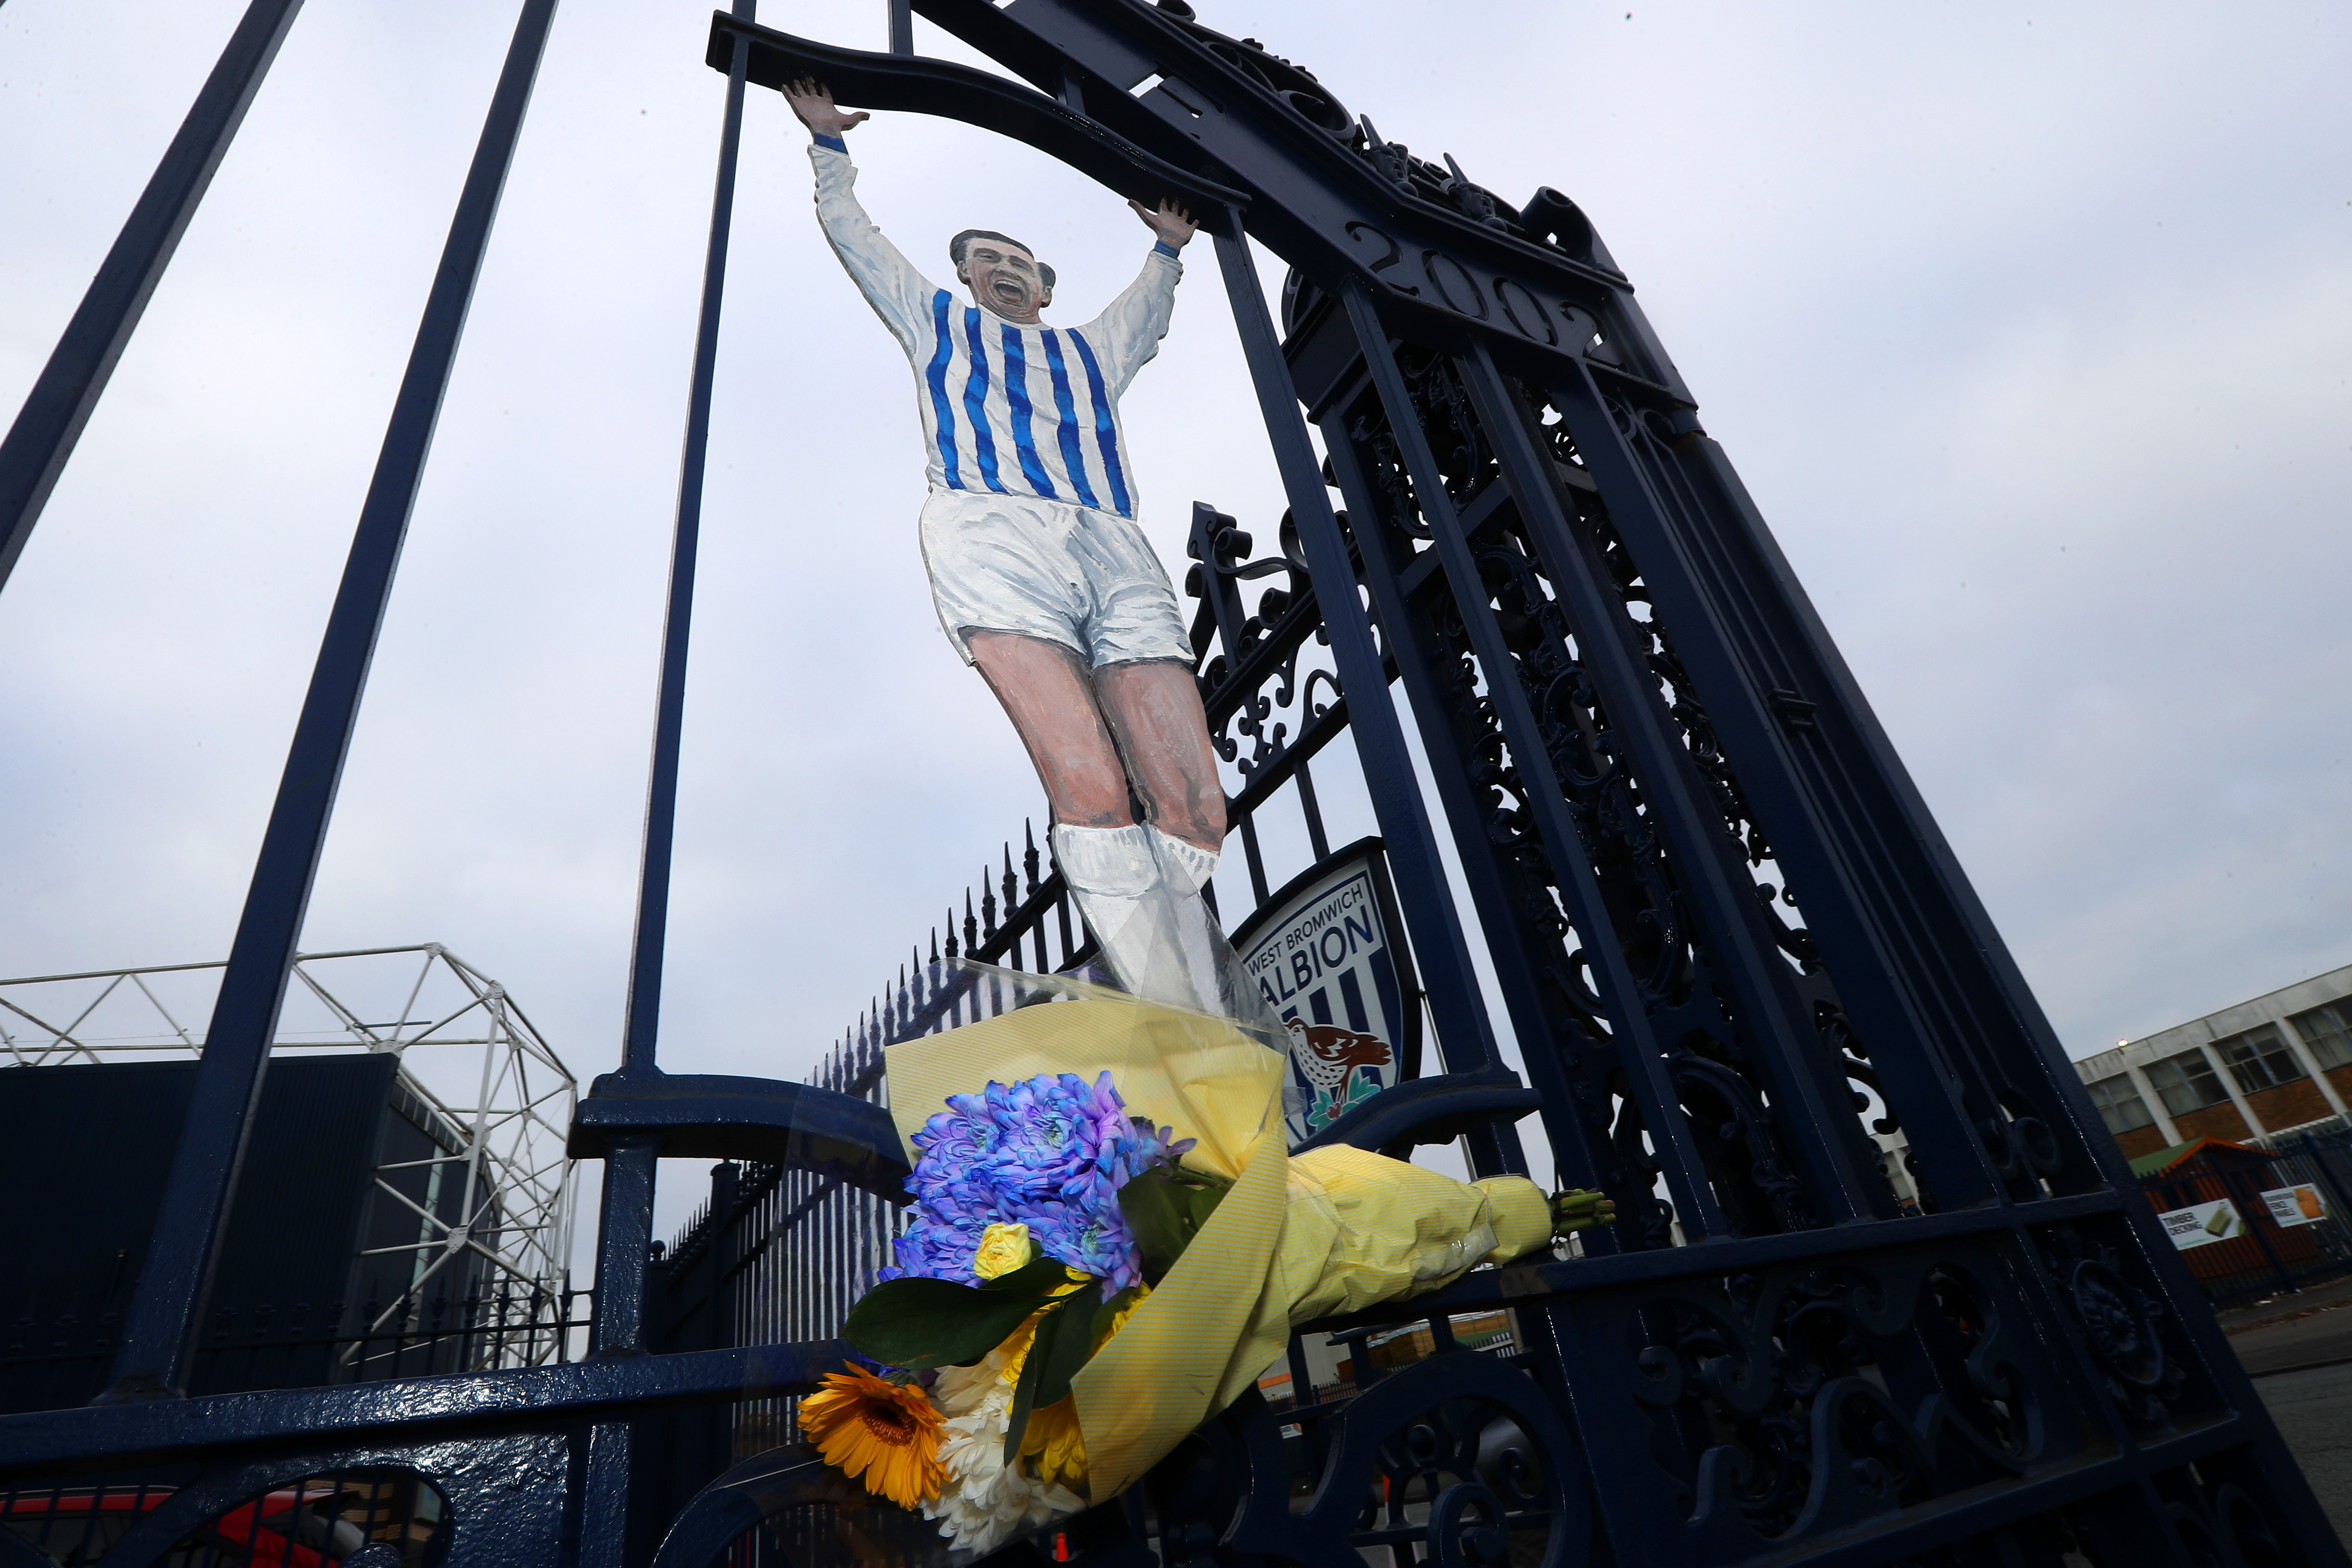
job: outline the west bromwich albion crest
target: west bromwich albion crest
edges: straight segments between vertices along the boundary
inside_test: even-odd
[[[1347,846],[1282,889],[1244,923],[1234,939],[1244,970],[1289,1031],[1291,1071],[1284,1099],[1289,1142],[1295,1145],[1383,1089],[1417,1073],[1420,1040],[1419,997],[1389,884],[1381,842],[1376,837]]]

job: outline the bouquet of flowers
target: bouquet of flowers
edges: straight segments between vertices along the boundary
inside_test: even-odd
[[[824,1458],[889,1500],[942,1521],[954,1546],[984,1553],[1016,1531],[1084,1508],[1087,1455],[1069,1386],[1074,1375],[1123,1326],[1232,1184],[1181,1165],[1194,1141],[1129,1114],[1107,1070],[1091,1082],[1066,1071],[954,1096],[915,1134],[914,1220],[895,1244],[898,1263],[853,1307],[845,1336],[882,1371],[853,1367],[802,1403],[802,1425]]]
[[[1043,977],[990,971],[1024,999],[1004,1014],[887,1049],[892,1112],[912,1157],[913,1217],[879,1282],[853,1306],[844,1332],[867,1364],[851,1366],[801,1400],[801,1427],[820,1456],[877,1496],[936,1521],[956,1560],[967,1561],[1123,1491],[1195,1427],[1252,1386],[1302,1322],[1437,1290],[1479,1262],[1501,1262],[1548,1245],[1553,1235],[1614,1218],[1597,1192],[1551,1197],[1521,1176],[1468,1181],[1346,1145],[1289,1155],[1279,1104],[1287,1060],[1225,1021]]]

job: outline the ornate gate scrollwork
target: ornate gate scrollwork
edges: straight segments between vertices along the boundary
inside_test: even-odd
[[[2127,1278],[2126,1256],[2074,1226],[2053,1228],[2041,1236],[2042,1261],[2058,1288],[2060,1301],[2080,1333],[2090,1360],[2103,1375],[2105,1391],[2130,1422],[2141,1428],[2166,1429],[2174,1425],[2174,1406],[2182,1396],[2188,1368],[2180,1357],[2167,1349],[2164,1303]]]
[[[1360,1568],[1362,1548],[1397,1545],[1440,1564],[1578,1568],[1592,1560],[1592,1530],[1587,1467],[1556,1406],[1527,1374],[1484,1353],[1450,1350],[1382,1377],[1332,1414],[1307,1414],[1304,1426],[1322,1427],[1286,1440],[1278,1416],[1254,1397],[1225,1417],[1247,1464],[1247,1488],[1223,1545],[1236,1554],[1260,1553],[1310,1568]],[[1320,1454],[1305,1497],[1293,1499],[1293,1462],[1286,1442]]]
[[[1999,1256],[1979,1250],[1958,1259],[1926,1256],[1745,1273],[1627,1298],[1623,1322],[1638,1372],[1632,1397],[1656,1414],[1650,1450],[1674,1482],[1690,1524],[1706,1537],[1769,1541],[1816,1534],[2047,1465],[2073,1448],[2063,1385],[2015,1324],[2021,1310]]]

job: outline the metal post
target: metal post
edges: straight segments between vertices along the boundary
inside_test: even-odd
[[[1364,773],[1412,932],[1447,1071],[1468,1071],[1501,1064],[1493,1030],[1471,963],[1466,943],[1368,619],[1359,605],[1348,549],[1332,509],[1239,215],[1228,210],[1213,237],[1227,291],[1277,465],[1317,589]],[[1470,1136],[1472,1163],[1482,1176],[1526,1169],[1516,1129],[1504,1125],[1486,1128]]]
[[[302,0],[253,0],[90,285],[0,448],[0,586],[4,586],[80,434],[272,62]]]
[[[644,834],[640,889],[625,1015],[622,1070],[624,1075],[657,1071],[656,1065],[686,680],[713,384],[750,47],[747,36],[737,34],[726,101],[683,449]],[[755,20],[756,0],[736,0],[732,14],[744,23]]]
[[[331,614],[213,1012],[183,1132],[117,1354],[108,1401],[169,1396],[184,1389],[188,1351],[226,1220],[280,1006],[397,561],[476,281],[553,16],[556,0],[525,0],[423,316]]]
[[[1526,414],[1484,344],[1475,341],[1459,362],[1468,394],[1576,634],[1579,650],[1645,796],[1652,821],[1668,846],[1699,929],[1709,936],[1713,982],[1723,1000],[1759,1040],[1777,1038],[1779,1048],[1758,1053],[1764,1082],[1782,1111],[1779,1131],[1810,1182],[1808,1196],[1827,1223],[1846,1223],[1871,1215],[1874,1197],[1892,1216],[1892,1194],[1875,1195],[1860,1173],[1877,1155],[1846,1100],[1852,1090],[1813,1047],[1813,1027],[1766,931],[1752,881],[1745,875],[1686,748],[1675,740],[1655,681],[1641,654],[1612,623],[1611,594],[1586,554],[1576,549],[1563,498],[1547,457],[1528,428]]]
[[[1486,602],[1488,593],[1373,304],[1360,283],[1351,278],[1343,288],[1343,301],[1375,391],[1385,411],[1475,652],[1486,673],[1486,689],[1515,764],[1528,786],[1528,810],[1543,837],[1565,904],[1589,939],[1582,944],[1598,991],[1619,1021],[1619,1051],[1630,1092],[1639,1103],[1672,1197],[1688,1237],[1702,1240],[1730,1228],[1688,1136],[1683,1131],[1675,1090],[1667,1076],[1664,1048],[1643,1009],[1628,959],[1616,940],[1591,863],[1586,858],[1553,762],[1503,633]],[[1536,1074],[1535,1051],[1527,1050],[1530,1074]]]
[[[2268,1218],[2267,1206],[2261,1201],[2256,1182],[2243,1172],[2216,1171],[2221,1176],[2223,1193],[2238,1208],[2247,1234],[2255,1243],[2285,1292],[2296,1290],[2296,1277],[2263,1231],[2261,1221]]]
[[[642,854],[640,889],[626,1004],[620,1077],[655,1075],[688,648],[713,385],[750,49],[749,37],[737,34],[726,95],[678,491]],[[617,1143],[607,1156],[597,1264],[593,1354],[604,1358],[642,1354],[646,1260],[649,1251],[659,1142],[651,1138]],[[591,1435],[586,1490],[594,1528],[583,1520],[581,1559],[583,1568],[617,1568],[625,1550],[631,1465],[631,1427],[620,1422],[599,1425]],[[756,0],[736,0],[732,15],[746,23],[755,19]]]

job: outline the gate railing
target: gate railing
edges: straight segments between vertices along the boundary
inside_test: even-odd
[[[2352,1149],[2314,1143],[2293,1153],[2283,1150],[2256,1166],[2221,1166],[2143,1183],[2148,1200],[2159,1214],[2223,1199],[2230,1200],[2244,1228],[2240,1234],[2185,1249],[2183,1262],[2217,1308],[2290,1292],[2352,1273]],[[2260,1194],[2299,1185],[2312,1185],[2326,1198],[2326,1217],[2305,1225],[2280,1226]]]
[[[507,1281],[490,1285],[477,1278],[458,1289],[431,1288],[387,1300],[248,1301],[211,1312],[192,1360],[191,1383],[202,1390],[248,1390],[295,1387],[564,1363],[574,1358],[589,1322],[587,1291]],[[18,1314],[0,1322],[0,1408],[35,1410],[77,1401],[98,1385],[117,1347],[118,1314],[44,1312],[37,1301],[26,1301]]]

